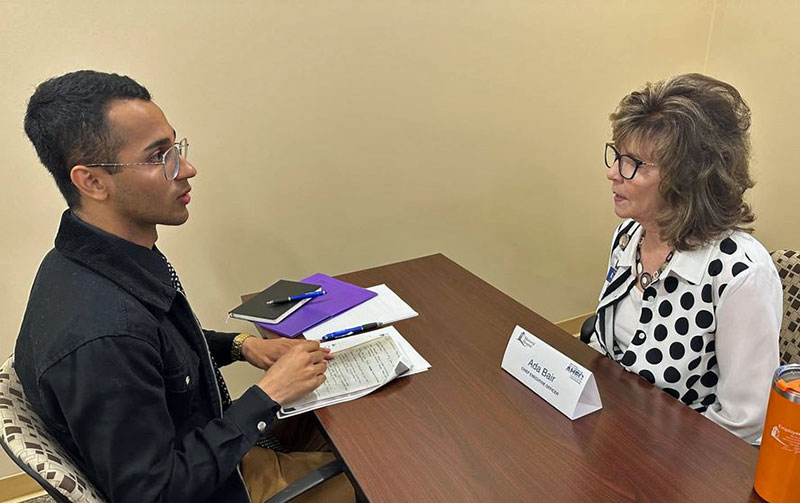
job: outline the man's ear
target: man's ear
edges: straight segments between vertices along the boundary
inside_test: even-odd
[[[83,165],[75,165],[70,172],[70,179],[80,193],[82,198],[86,198],[98,201],[104,201],[110,196],[113,185],[110,174],[102,168],[90,168]]]

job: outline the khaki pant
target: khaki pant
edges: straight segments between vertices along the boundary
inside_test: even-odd
[[[294,452],[282,453],[254,446],[242,460],[240,466],[252,503],[261,503],[312,471],[335,459],[327,443],[319,432],[312,414],[303,415],[279,421],[273,430],[285,447]],[[329,502],[334,503],[353,503],[355,500],[354,489],[344,473],[324,482],[293,500],[293,503]]]

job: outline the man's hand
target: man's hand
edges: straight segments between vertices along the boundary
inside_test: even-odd
[[[252,337],[245,339],[242,345],[242,356],[247,362],[256,367],[267,371],[280,357],[289,352],[294,346],[305,341],[298,339],[288,339],[284,338],[264,339],[260,337]],[[325,348],[325,359],[329,360],[333,358],[329,353],[329,349]]]
[[[298,340],[293,342],[290,349],[273,364],[258,384],[276,403],[283,404],[296,400],[317,388],[325,381],[327,365],[326,357],[328,353],[319,346],[319,342],[313,341]]]

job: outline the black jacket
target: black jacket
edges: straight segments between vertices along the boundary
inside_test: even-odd
[[[278,405],[254,385],[224,412],[208,351],[221,366],[231,362],[232,335],[202,330],[186,299],[152,263],[136,259],[126,248],[138,246],[86,224],[68,211],[63,214],[54,249],[45,257],[35,278],[15,350],[15,365],[28,399],[61,444],[73,455],[86,474],[114,503],[178,502],[249,502],[237,464],[260,437],[259,422],[272,425]],[[142,253],[159,253],[139,247]]]

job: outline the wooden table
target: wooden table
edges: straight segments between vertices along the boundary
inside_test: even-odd
[[[427,372],[399,379],[365,398],[316,411],[317,417],[367,499],[373,502],[674,501],[761,501],[752,490],[757,450],[652,385],[606,358],[441,254],[342,275],[337,278],[365,287],[385,283],[421,315],[394,325],[433,367]],[[595,373],[604,408],[574,421],[568,419],[499,367],[508,340],[517,323]]]

